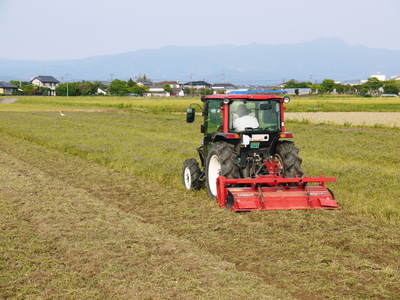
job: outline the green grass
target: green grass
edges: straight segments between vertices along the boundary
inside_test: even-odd
[[[259,212],[236,214],[220,209],[201,192],[197,193],[186,192],[169,184],[161,184],[155,179],[149,180],[129,174],[132,169],[112,169],[102,163],[92,163],[87,151],[70,152],[75,147],[59,148],[55,144],[24,135],[6,134],[4,130],[0,135],[0,226],[2,232],[0,239],[0,294],[5,297],[24,298],[66,298],[99,299],[110,298],[163,299],[273,299],[289,297],[296,299],[396,299],[399,293],[400,274],[398,225],[360,213],[346,206],[336,211],[303,211]],[[132,143],[132,148],[141,153],[140,146],[151,152],[150,145]],[[156,169],[150,165],[148,173],[153,173]],[[57,130],[61,135],[68,125]],[[160,157],[154,157],[156,167]],[[47,118],[45,114],[34,117]],[[130,131],[125,126],[121,131]],[[342,205],[347,200],[340,198]],[[109,138],[104,136],[103,143]],[[83,129],[83,122],[78,125]]]
[[[165,113],[178,111],[172,102],[169,108],[153,109],[149,100],[137,99],[147,112],[110,106],[106,108],[73,106],[15,103],[8,106],[25,108],[25,112],[7,112],[5,106],[0,105],[0,181],[0,298],[67,298],[100,299],[109,298],[164,299],[269,299],[284,298],[307,299],[396,299],[400,293],[399,229],[400,221],[399,159],[400,133],[399,129],[313,124],[309,122],[287,122],[287,129],[294,133],[296,145],[300,148],[306,175],[337,176],[338,182],[330,185],[342,209],[334,211],[292,211],[233,213],[223,210],[207,198],[205,191],[187,192],[182,187],[180,175],[182,162],[189,157],[197,157],[196,148],[201,144],[200,119],[193,124],[185,124],[183,114]],[[182,99],[178,104],[183,106],[193,99]],[[59,109],[66,110],[66,117],[59,117]],[[37,111],[46,106],[49,111]],[[97,97],[92,101],[104,101]]]
[[[201,137],[199,130],[200,119],[193,125],[185,124],[183,116],[142,113],[92,113],[70,112],[63,118],[56,113],[10,113],[0,112],[0,131],[49,147],[70,153],[106,166],[177,188],[181,187],[180,171],[182,163],[186,158],[197,157],[196,148],[200,145]],[[295,133],[295,139],[304,160],[304,168],[307,175],[322,175],[338,177],[338,183],[331,185],[345,209],[395,222],[400,221],[399,182],[398,171],[399,163],[400,133],[397,129],[367,130],[334,126],[326,126],[288,122],[288,129]]]
[[[38,110],[47,111],[63,109],[66,110],[78,110],[94,108],[103,109],[122,109],[134,111],[143,111],[156,113],[177,112],[184,112],[191,103],[201,104],[199,97],[191,98],[154,98],[132,97],[63,97],[22,97],[18,97],[17,103],[0,106],[0,110],[26,111],[31,110]],[[321,111],[334,112],[369,111],[389,112],[400,111],[400,98],[367,98],[344,96],[316,96],[314,97],[292,97],[292,102],[287,105],[287,112],[317,112]]]
[[[211,299],[243,299],[249,297],[255,299],[287,299],[283,294],[254,276],[237,270],[235,266],[222,261],[217,257],[176,236],[169,234],[163,229],[144,221],[141,217],[133,213],[128,213],[110,205],[87,191],[74,187],[40,169],[24,162],[12,155],[0,151],[0,224],[2,232],[0,236],[0,295],[6,298],[11,297],[21,299],[199,299],[205,296]],[[31,155],[35,153],[37,149],[32,149]]]

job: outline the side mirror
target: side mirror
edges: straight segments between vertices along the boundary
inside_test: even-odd
[[[189,123],[193,123],[195,119],[195,109],[193,108],[188,108],[186,114],[186,122]]]

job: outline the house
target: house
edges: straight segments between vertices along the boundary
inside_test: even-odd
[[[225,93],[230,90],[235,90],[236,88],[237,87],[230,83],[216,83],[212,85],[213,94],[221,93]]]
[[[170,97],[170,93],[164,90],[164,88],[149,88],[145,93],[144,95],[148,97]]]
[[[204,81],[191,81],[184,84],[185,89],[186,88],[189,88],[198,90],[208,88],[210,89],[212,86],[211,84]]]
[[[102,88],[98,87],[96,93],[98,95],[107,95],[107,91],[106,88]]]
[[[18,87],[10,83],[2,81],[0,81],[0,95],[10,95],[14,94],[18,91]]]
[[[157,85],[164,86],[164,85],[168,85],[173,89],[179,89],[181,88],[181,84],[177,81],[160,81],[162,82],[158,82]]]
[[[160,88],[164,88],[165,85],[169,85],[171,88],[171,93],[170,91],[171,96],[179,96],[179,94],[182,89],[182,85],[177,81],[162,81],[160,82],[154,83],[154,86],[152,87]]]
[[[60,82],[52,76],[38,76],[34,78],[31,81],[32,84],[37,86],[40,87],[48,88],[50,90],[49,92],[49,96],[56,96],[56,91],[55,91]]]
[[[380,74],[379,73],[377,74],[371,75],[370,78],[375,78],[379,80],[380,81],[385,81],[386,79],[386,75]]]
[[[397,76],[393,76],[392,75],[391,80],[400,80],[400,76],[395,75]]]
[[[151,87],[153,86],[153,82],[149,81],[140,81],[136,83],[140,86]]]

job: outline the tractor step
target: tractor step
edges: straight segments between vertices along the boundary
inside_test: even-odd
[[[292,210],[315,209],[335,209],[339,208],[332,192],[324,186],[325,182],[335,182],[336,178],[316,177],[290,178],[285,178],[281,176],[275,176],[269,175],[267,176],[260,176],[256,178],[238,179],[228,179],[222,176],[218,177],[217,182],[217,201],[221,208],[228,208],[235,211],[270,210]],[[320,185],[309,185],[317,182]]]

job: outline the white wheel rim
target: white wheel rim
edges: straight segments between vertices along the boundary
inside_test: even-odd
[[[190,190],[191,188],[192,181],[191,177],[191,173],[189,167],[186,167],[184,173],[184,180],[186,189]]]
[[[208,171],[208,181],[210,192],[211,192],[213,196],[217,196],[217,187],[216,183],[217,179],[220,175],[221,171],[221,165],[219,159],[217,155],[213,155],[210,160],[209,162]]]

